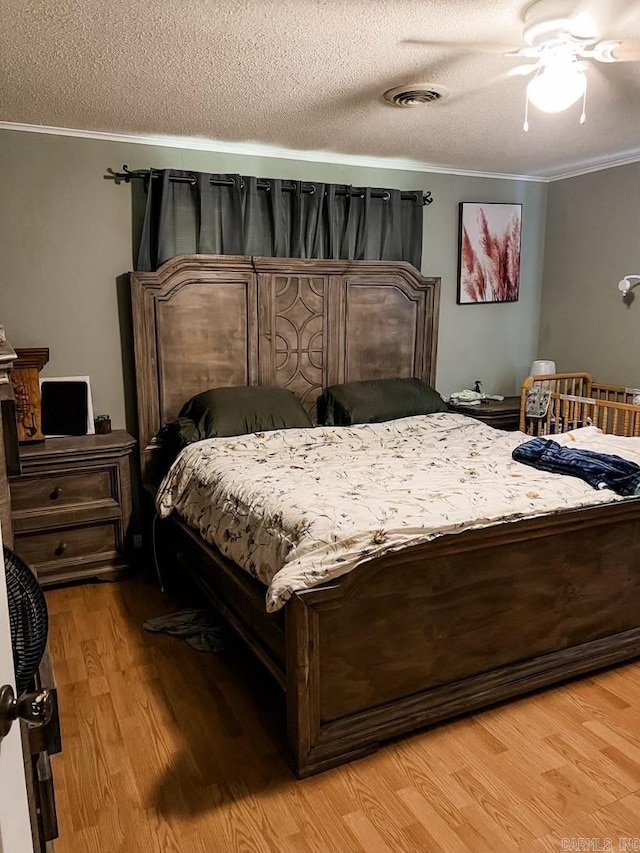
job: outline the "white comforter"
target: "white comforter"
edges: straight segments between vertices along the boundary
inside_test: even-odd
[[[190,445],[181,452],[160,486],[156,503],[161,518],[175,510],[221,552],[267,585],[267,610],[277,611],[293,593],[347,573],[363,561],[388,551],[427,541],[443,534],[566,509],[622,500],[612,492],[595,490],[577,478],[544,473],[511,460],[511,450],[528,438],[521,433],[501,432],[461,414],[435,414],[370,425],[273,431],[231,438],[210,439]]]

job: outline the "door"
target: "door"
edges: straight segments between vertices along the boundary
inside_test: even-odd
[[[25,774],[20,725],[18,721],[12,724],[9,734],[0,741],[0,853],[32,853],[33,847]],[[9,684],[15,689],[13,661],[9,625],[9,619],[1,535],[0,529],[0,686]]]

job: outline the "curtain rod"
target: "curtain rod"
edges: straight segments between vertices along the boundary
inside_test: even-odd
[[[137,170],[131,171],[125,163],[120,173],[108,168],[105,178],[114,180],[117,185],[123,182],[128,183],[132,180],[143,180],[160,177],[158,170],[151,169],[147,170]],[[364,190],[357,188],[350,189],[346,188],[336,190],[336,194],[344,196],[349,195],[364,197]],[[177,176],[168,178],[174,182],[196,184],[196,177]],[[233,186],[234,182],[230,180],[210,178],[210,185]],[[387,200],[391,197],[387,190],[373,190],[371,196]],[[423,191],[422,196],[422,205],[429,205],[434,201],[431,191]],[[264,179],[258,179],[257,184],[259,189],[270,191],[271,187],[271,181]],[[401,199],[418,200],[420,195],[414,192],[408,192],[402,191]],[[295,183],[282,180],[282,191],[292,192],[295,188]],[[315,186],[302,182],[302,193],[315,194]],[[241,181],[241,189],[245,183]]]

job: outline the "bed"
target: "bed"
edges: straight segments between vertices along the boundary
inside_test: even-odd
[[[267,613],[264,586],[237,566],[175,513],[162,525],[164,540],[183,570],[269,670],[286,694],[288,744],[294,770],[301,778],[373,751],[381,741],[523,693],[640,656],[640,523],[638,499],[626,499],[452,533],[365,560],[348,573],[294,593],[280,609]],[[160,426],[175,418],[184,400],[208,387],[238,385],[275,385],[291,389],[312,412],[320,390],[334,383],[391,376],[414,377],[435,384],[439,281],[422,277],[409,265],[399,262],[356,262],[240,257],[185,256],[172,259],[156,272],[131,275],[142,478],[148,494],[155,494],[164,462]]]

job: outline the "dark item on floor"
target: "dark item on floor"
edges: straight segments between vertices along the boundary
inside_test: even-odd
[[[204,609],[186,610],[147,620],[143,623],[143,627],[150,632],[157,633],[161,632],[186,639],[190,646],[198,651],[207,652],[216,652],[225,648],[224,630],[219,619],[212,611]]]

